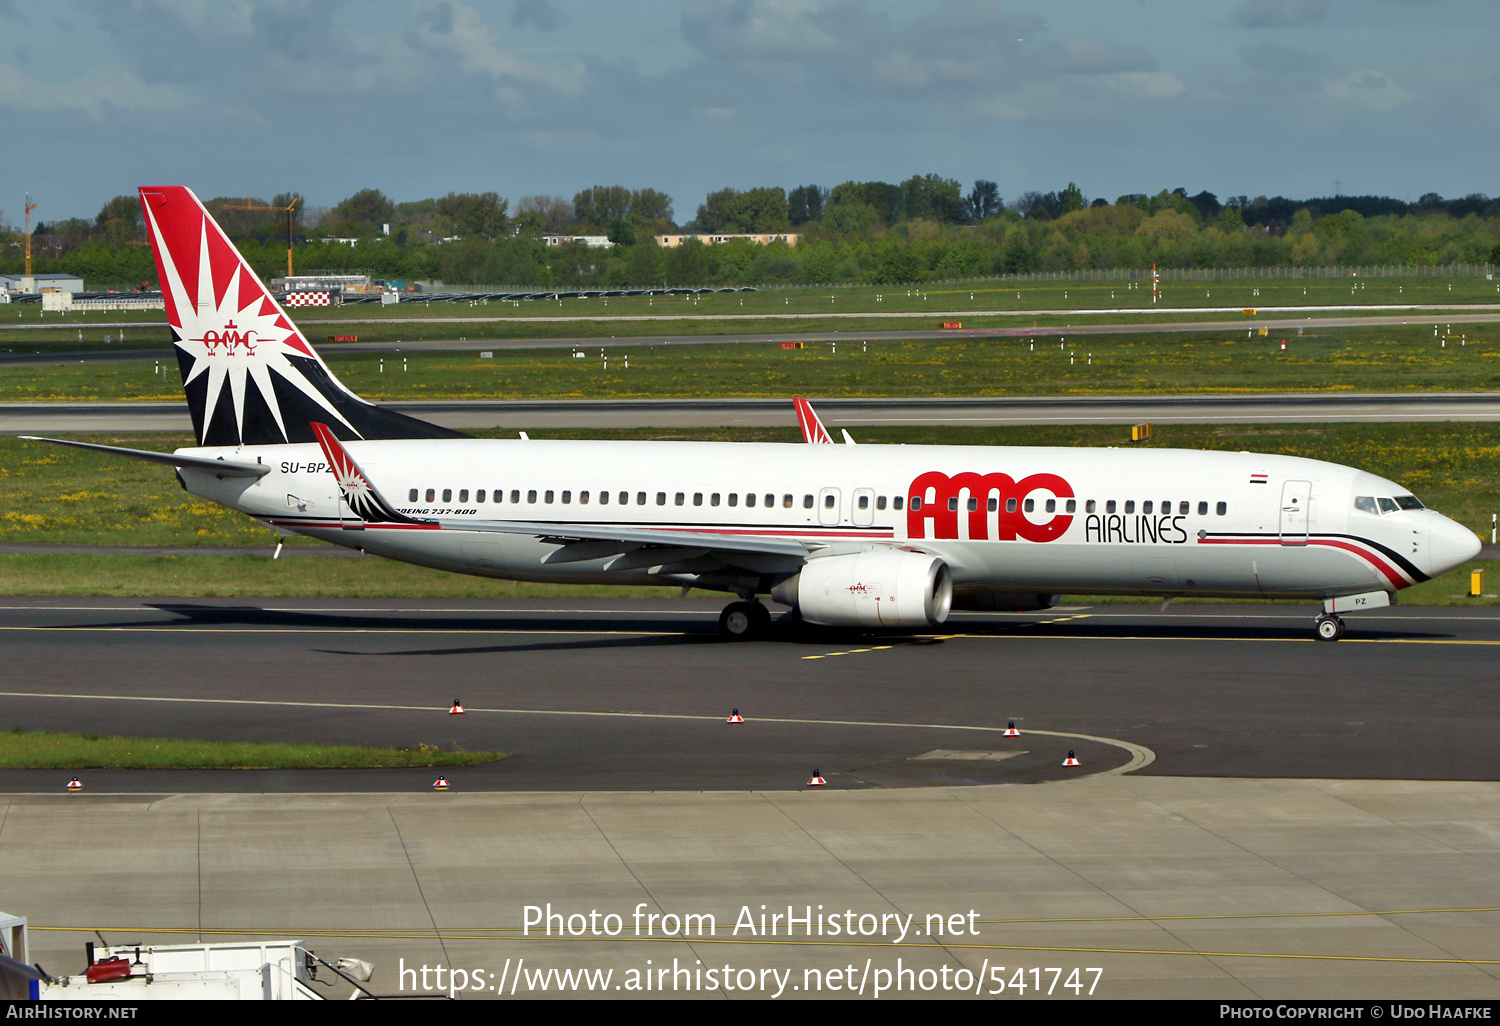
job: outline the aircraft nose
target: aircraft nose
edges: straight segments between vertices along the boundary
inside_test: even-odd
[[[1462,525],[1434,511],[1431,515],[1428,534],[1430,573],[1435,576],[1475,558],[1480,552],[1482,544],[1478,536]]]

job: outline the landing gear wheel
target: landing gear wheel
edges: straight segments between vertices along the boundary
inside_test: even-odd
[[[750,601],[739,601],[730,604],[722,611],[719,620],[720,633],[733,640],[744,640],[764,634],[770,627],[770,613],[760,602]]]
[[[1335,642],[1343,637],[1345,630],[1345,624],[1339,617],[1325,614],[1318,617],[1316,623],[1317,636],[1320,641]]]

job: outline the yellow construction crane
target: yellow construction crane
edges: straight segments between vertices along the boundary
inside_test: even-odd
[[[31,244],[32,240],[31,225],[31,213],[38,205],[30,202],[29,193],[27,193],[25,207],[25,278],[32,279],[32,257]]]
[[[300,196],[294,195],[290,203],[285,206],[256,205],[248,197],[245,205],[226,205],[224,209],[270,212],[284,212],[287,217],[287,276],[291,277],[293,273],[293,212],[300,200]]]

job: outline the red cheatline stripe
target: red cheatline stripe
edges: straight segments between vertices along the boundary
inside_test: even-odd
[[[864,538],[877,539],[894,539],[894,533],[889,531],[826,531],[820,532],[791,530],[769,531],[742,530],[644,525],[621,525],[634,529],[681,533],[697,533],[752,537]],[[271,524],[309,528],[340,528],[345,521],[311,521],[303,519],[267,518]],[[463,527],[446,528],[427,524],[401,524],[370,522],[365,525],[368,529],[423,530],[447,530],[465,532]],[[595,525],[579,523],[574,525],[565,524],[547,525],[555,528],[560,535],[570,526],[590,527]],[[473,533],[492,533],[482,531]]]
[[[1339,540],[1311,538],[1307,544],[1338,548],[1350,552],[1363,558],[1377,569],[1398,588],[1410,587],[1415,582],[1407,578],[1403,573],[1375,555],[1348,542]],[[1199,544],[1259,545],[1282,545],[1281,540],[1274,538],[1209,538],[1199,540]]]

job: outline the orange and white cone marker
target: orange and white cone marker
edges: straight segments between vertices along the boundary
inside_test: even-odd
[[[808,787],[820,787],[825,785],[826,781],[820,774],[819,769],[814,769],[812,774],[807,783]]]
[[[444,776],[440,775],[434,783],[433,786],[433,790],[438,791],[445,791],[450,789],[449,783]]]
[[[1074,751],[1070,750],[1068,753],[1067,757],[1062,764],[1065,767],[1074,767],[1081,766],[1080,760],[1079,762]]]
[[[450,715],[464,715],[465,711],[459,699],[455,698],[450,709]]]
[[[730,724],[742,724],[745,722],[738,709],[735,707],[726,722]]]
[[[69,782],[65,788],[70,792],[74,792],[81,791],[83,787],[80,780],[76,775]]]
[[[1016,727],[1014,721],[1009,721],[1007,729],[1004,731],[1003,736],[1008,737],[1016,737],[1020,736],[1020,733]]]

